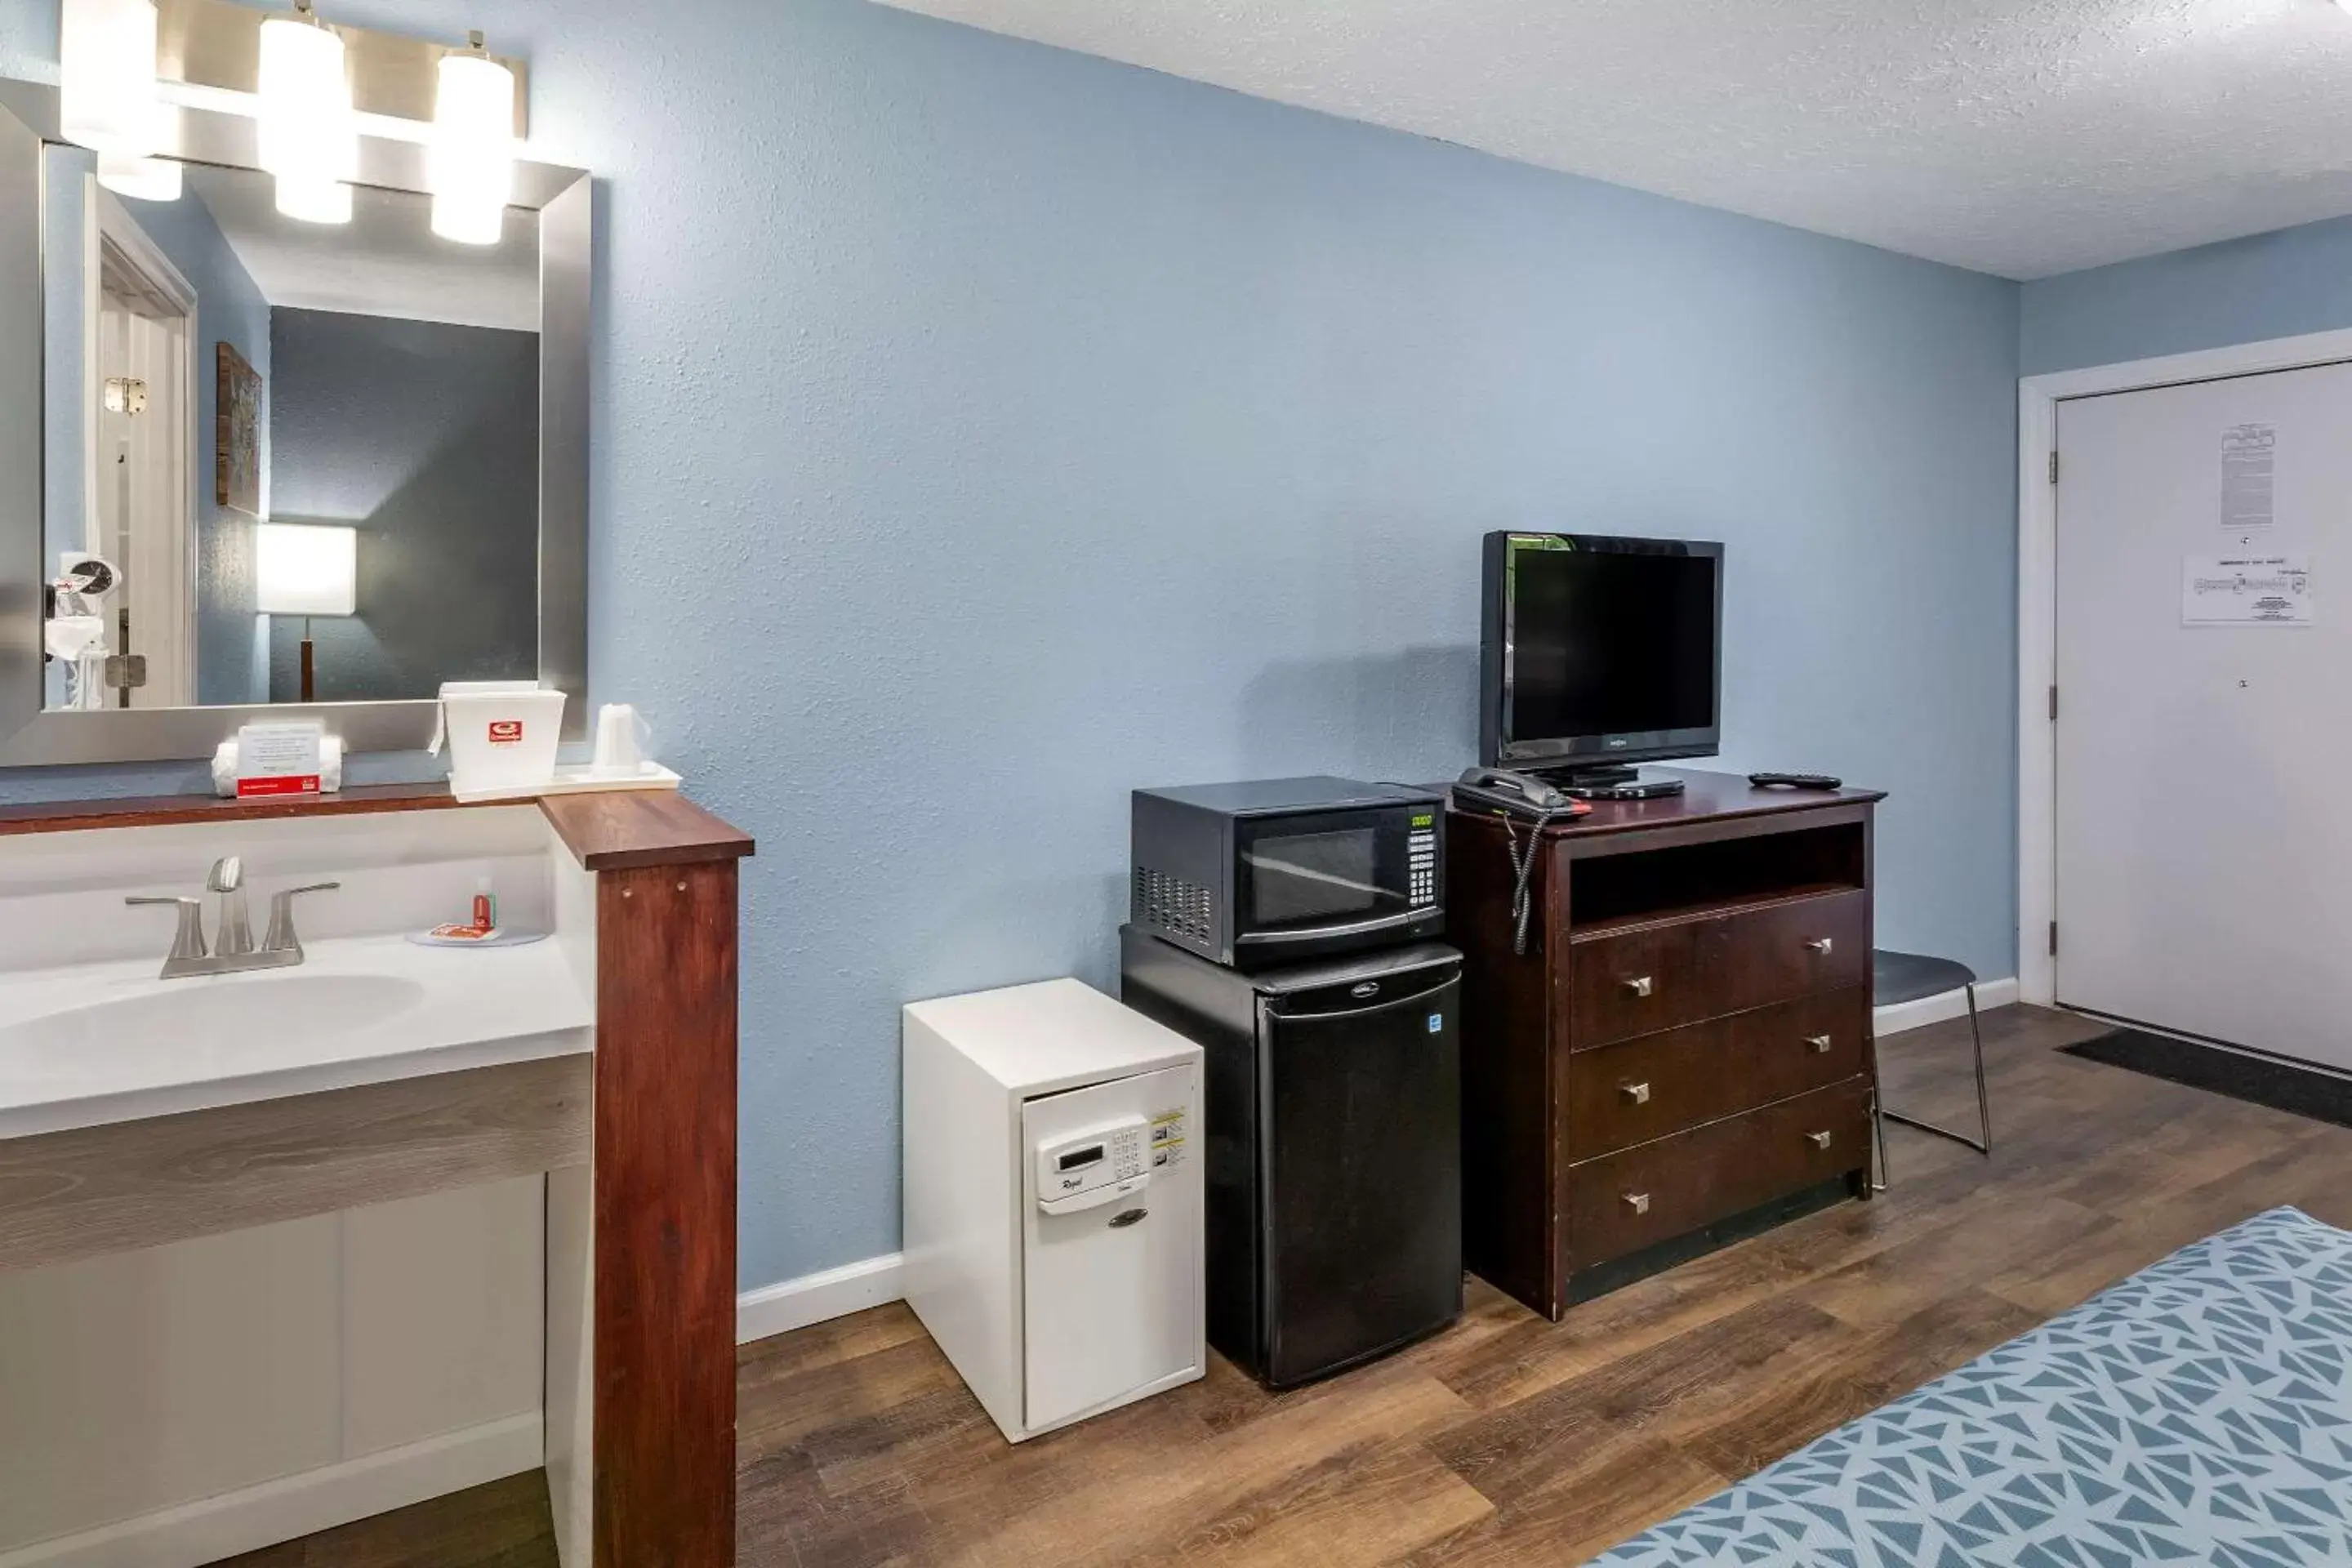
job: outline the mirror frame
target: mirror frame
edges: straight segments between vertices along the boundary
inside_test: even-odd
[[[433,734],[437,703],[434,699],[103,710],[52,710],[43,708],[44,421],[43,142],[61,142],[57,88],[0,78],[0,767],[206,759],[246,722],[317,718],[353,752],[424,750]],[[513,203],[540,214],[539,680],[567,693],[562,739],[580,741],[587,735],[587,626],[592,180],[585,170],[518,160]],[[182,106],[167,156],[257,171],[255,121],[244,116]],[[428,195],[423,145],[362,136],[358,184]]]

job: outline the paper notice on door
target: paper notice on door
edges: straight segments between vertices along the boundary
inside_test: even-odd
[[[2183,626],[2311,625],[2313,617],[2309,562],[2305,554],[2215,556],[2192,554],[2184,557],[2182,582],[2182,622]]]
[[[2224,428],[2221,443],[2221,483],[2220,526],[2224,531],[2240,533],[2270,528],[2275,520],[2274,502],[2276,426],[2251,422]]]

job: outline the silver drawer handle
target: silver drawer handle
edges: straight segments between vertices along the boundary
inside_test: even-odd
[[[1646,975],[1625,980],[1622,984],[1626,991],[1637,997],[1646,998],[1652,995],[1654,987],[1652,977]]]
[[[1627,1193],[1622,1195],[1622,1202],[1635,1215],[1645,1215],[1650,1212],[1651,1203],[1650,1195],[1645,1193]]]
[[[1652,1086],[1647,1082],[1620,1085],[1621,1098],[1627,1103],[1633,1105],[1646,1105],[1652,1100]]]
[[[1829,1035],[1823,1034],[1807,1037],[1805,1043],[1811,1054],[1826,1054],[1832,1048],[1832,1037]]]
[[[1809,1131],[1806,1135],[1807,1139],[1817,1150],[1827,1150],[1831,1148],[1833,1141],[1832,1132],[1828,1131]]]
[[[1808,941],[1805,945],[1814,952],[1825,955],[1832,952],[1833,943],[1832,939],[1825,937]]]

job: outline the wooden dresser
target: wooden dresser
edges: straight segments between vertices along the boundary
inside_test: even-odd
[[[1554,1320],[1570,1305],[1843,1197],[1869,1195],[1872,810],[1879,793],[1757,791],[1743,777],[1687,772],[1685,795],[1644,802],[1597,803],[1591,815],[1545,830],[1532,878],[1527,953],[1513,952],[1512,868],[1504,819],[1489,811],[1448,811],[1447,940],[1465,953],[1462,1064],[1465,1263],[1471,1270]],[[1523,843],[1533,823],[1513,823]]]

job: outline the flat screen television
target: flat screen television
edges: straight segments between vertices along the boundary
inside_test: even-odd
[[[1595,780],[1630,776],[1630,763],[1714,755],[1719,745],[1723,550],[1721,543],[1570,534],[1493,532],[1484,538],[1481,760],[1484,765],[1526,772],[1560,772]]]

